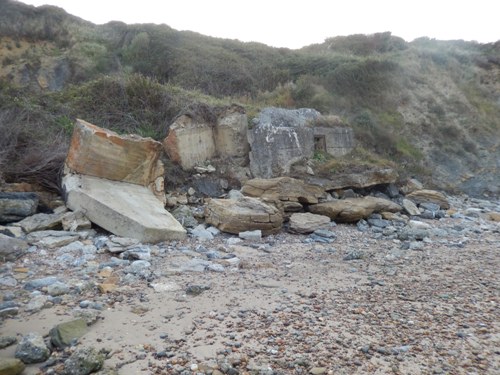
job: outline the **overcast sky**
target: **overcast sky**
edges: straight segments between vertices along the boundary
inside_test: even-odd
[[[305,1],[283,0],[145,0],[132,1],[122,0],[23,0],[24,3],[35,5],[50,4],[64,8],[67,12],[97,24],[118,20],[127,23],[147,23],[166,24],[177,30],[191,30],[210,36],[259,42],[276,47],[298,48],[315,43],[321,43],[328,37],[356,34],[369,34],[388,31],[409,41],[422,36],[443,40],[457,39],[474,40],[484,44],[500,40],[500,1],[490,0],[412,0],[311,0]]]

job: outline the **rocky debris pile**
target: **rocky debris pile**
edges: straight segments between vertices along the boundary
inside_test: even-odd
[[[201,224],[212,237],[206,240],[192,227],[187,239],[150,244],[89,229],[71,232],[75,237],[64,245],[50,246],[33,232],[21,239],[27,247],[0,267],[1,315],[3,330],[0,366],[11,366],[13,373],[20,373],[24,367],[37,368],[44,374],[134,373],[146,368],[153,373],[299,373],[320,373],[351,372],[358,368],[368,373],[376,362],[386,370],[416,368],[420,371],[452,371],[456,363],[465,363],[463,340],[472,340],[477,358],[466,366],[484,373],[494,373],[495,357],[490,351],[495,330],[493,308],[465,305],[470,293],[484,302],[492,298],[490,286],[498,255],[499,222],[491,220],[488,214],[500,211],[500,203],[460,197],[446,197],[452,209],[446,210],[422,203],[416,204],[421,216],[399,213],[373,213],[355,225],[338,224],[309,213],[294,213],[284,227],[297,234],[279,233],[263,237],[259,230],[231,235]],[[439,276],[437,270],[465,267],[482,271],[484,285],[478,288],[476,274],[463,277],[458,291],[450,293],[449,285],[455,275]],[[427,343],[425,332],[432,332],[434,341],[442,327],[449,327],[451,333],[440,338],[448,360],[440,363],[443,353]],[[390,330],[381,335],[376,328],[381,324],[391,324],[408,333],[403,339]],[[433,319],[441,319],[444,326],[429,327],[428,304],[434,305]],[[317,223],[303,230],[302,217]],[[454,314],[438,313],[436,308],[453,310]],[[61,230],[41,230],[56,237]],[[432,219],[422,214],[433,209],[436,213]],[[420,278],[430,272],[432,283]],[[471,310],[481,315],[469,316]],[[437,359],[431,366],[429,358]]]

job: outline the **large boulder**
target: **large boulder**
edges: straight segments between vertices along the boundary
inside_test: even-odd
[[[309,213],[295,213],[291,215],[290,220],[290,231],[297,233],[304,234],[311,233],[319,229],[324,229],[328,228],[331,222],[330,217],[323,215],[319,215],[307,212]]]
[[[415,204],[429,203],[433,203],[439,205],[441,209],[449,209],[450,207],[448,200],[444,194],[438,191],[432,190],[423,189],[421,190],[417,190],[410,193],[405,198],[412,200]]]
[[[39,198],[37,194],[25,192],[0,192],[0,223],[7,223],[21,220],[35,213],[39,203]]]
[[[176,240],[185,238],[186,232],[182,226],[169,212],[165,210],[163,205],[147,187],[134,184],[81,175],[68,175],[63,178],[63,185],[66,195],[67,206],[74,211],[81,210],[94,223],[118,236],[135,238],[142,242],[156,243],[168,240]]]
[[[386,212],[400,212],[402,208],[401,206],[389,200],[382,198],[369,196],[361,198],[349,198],[322,203],[308,207],[312,213],[328,216],[333,220],[340,222],[355,222],[368,217],[373,213]]]
[[[349,188],[365,188],[377,185],[396,183],[398,176],[397,170],[390,168],[376,168],[361,172],[351,173],[338,173],[334,175],[329,179],[313,177],[308,178],[308,182],[321,186],[324,190],[328,191],[339,190]]]
[[[129,183],[148,187],[160,200],[164,201],[164,169],[160,158],[162,151],[162,144],[150,138],[145,138],[135,135],[119,135],[112,131],[98,127],[79,119],[76,121],[70,147],[65,164],[67,172],[75,173]]]
[[[294,211],[296,206],[302,208],[301,204],[317,204],[320,198],[322,198],[325,194],[324,190],[320,187],[306,183],[300,180],[289,177],[279,177],[270,179],[252,179],[245,182],[241,189],[242,193],[248,196],[261,198],[267,201],[277,202],[282,200],[285,211]]]
[[[205,207],[205,219],[207,223],[213,225],[222,231],[234,234],[238,234],[246,231],[261,230],[264,235],[274,234],[280,231],[283,221],[283,217],[279,209],[256,198],[247,197],[243,197],[238,199],[211,199]]]

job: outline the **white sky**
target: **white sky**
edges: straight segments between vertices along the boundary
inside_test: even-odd
[[[94,23],[99,24],[114,20],[122,21],[126,23],[164,23],[177,30],[192,30],[208,36],[259,42],[276,47],[298,48],[315,43],[321,43],[328,37],[355,34],[369,34],[388,31],[409,41],[424,36],[441,40],[457,39],[474,40],[484,44],[500,40],[500,0],[417,0],[310,0],[306,1],[284,0],[138,0],[23,0],[22,2],[34,5],[51,4],[64,8],[67,12]]]

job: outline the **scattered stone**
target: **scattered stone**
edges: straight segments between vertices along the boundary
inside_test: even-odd
[[[50,339],[51,344],[58,348],[63,348],[69,346],[74,345],[79,338],[86,334],[88,330],[86,321],[83,319],[77,319],[75,320],[59,324],[52,328],[49,333]]]
[[[419,181],[413,178],[407,180],[405,184],[400,188],[401,192],[406,195],[411,193],[417,190],[422,190],[423,188],[423,184]]]
[[[450,209],[450,205],[448,200],[444,194],[440,192],[433,190],[429,190],[423,189],[421,190],[417,190],[410,193],[406,195],[406,199],[407,198],[418,204],[427,203],[433,203],[439,205],[441,209],[445,210]]]
[[[3,375],[17,375],[21,374],[24,370],[26,366],[25,365],[22,361],[16,358],[0,358],[0,374]]]
[[[53,276],[48,276],[48,277],[37,279],[30,280],[24,285],[24,289],[31,291],[33,290],[37,290],[43,288],[60,281],[57,277]]]
[[[126,250],[120,254],[120,257],[124,259],[131,260],[142,260],[149,261],[151,258],[151,249],[149,246],[143,245],[138,245],[136,246],[130,247]]]
[[[14,336],[0,336],[0,349],[3,349],[16,343],[17,343],[17,338]],[[0,373],[1,375],[1,371]]]
[[[199,240],[205,241],[206,240],[213,240],[214,236],[213,232],[210,230],[206,229],[204,224],[200,224],[190,231],[191,235]]]
[[[78,211],[74,212],[69,212],[64,216],[62,218],[61,223],[64,230],[67,231],[75,232],[77,231],[91,229],[92,224],[90,220],[86,217],[82,211]]]
[[[368,196],[361,198],[350,198],[322,203],[310,206],[309,208],[312,213],[325,215],[336,221],[343,222],[355,222],[369,217],[372,213],[381,212],[397,212],[401,211],[401,206],[387,199]]]
[[[87,375],[98,371],[102,368],[105,359],[105,355],[92,347],[78,348],[64,363],[64,369],[62,373],[64,375]]]
[[[65,283],[57,281],[57,282],[47,286],[47,293],[51,296],[55,297],[56,296],[60,296],[69,293],[70,289],[70,287]]]
[[[43,338],[39,333],[31,332],[23,336],[16,349],[15,353],[15,357],[19,359],[26,364],[38,363],[43,362],[49,358],[50,354],[50,350],[46,345]]]
[[[402,205],[404,209],[409,215],[414,216],[418,216],[421,214],[420,211],[414,202],[406,198],[402,200]]]
[[[183,227],[188,228],[194,228],[199,225],[198,221],[196,219],[193,214],[193,213],[189,207],[189,206],[184,205],[180,205],[171,212],[173,216]]]
[[[262,237],[262,231],[260,230],[255,230],[251,231],[246,231],[238,233],[238,237],[244,240],[251,241],[260,241]]]
[[[26,233],[30,233],[36,231],[40,231],[56,229],[62,229],[62,220],[65,215],[67,215],[67,212],[64,211],[52,214],[40,213],[30,216],[17,223],[23,230]]]
[[[45,308],[48,302],[48,297],[45,295],[39,294],[35,294],[24,308],[25,311],[31,313],[35,313]]]
[[[311,233],[319,229],[327,228],[330,225],[331,221],[329,217],[324,215],[319,215],[311,213],[295,213],[290,216],[290,230],[295,233],[306,234]]]
[[[222,199],[211,199],[205,207],[205,215],[207,223],[216,226],[220,231],[236,234],[242,232],[260,229],[264,235],[277,233],[281,228],[283,220],[281,212],[275,207],[263,202],[256,198],[244,197],[238,200]]]
[[[28,250],[29,246],[27,242],[23,240],[15,238],[10,237],[0,233],[0,260],[3,262],[10,261],[14,261],[24,254]]]
[[[365,255],[364,252],[357,250],[352,250],[354,251],[350,251],[347,255],[344,256],[343,260],[345,261],[358,260],[363,259]]]
[[[186,288],[185,292],[187,295],[196,296],[200,295],[202,293],[206,290],[210,290],[210,286],[192,285],[190,285]]]
[[[268,202],[276,202],[281,201],[285,204],[285,211],[287,211],[286,206],[293,202],[298,203],[298,207],[302,209],[302,204],[314,204],[318,203],[320,198],[324,197],[325,193],[323,189],[316,185],[309,184],[303,181],[289,177],[279,177],[270,179],[253,179],[246,181],[242,187],[241,192],[245,195],[252,197],[260,198]]]
[[[39,198],[37,194],[24,192],[0,192],[0,223],[5,223],[16,222],[32,215],[36,212],[39,202]]]

